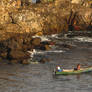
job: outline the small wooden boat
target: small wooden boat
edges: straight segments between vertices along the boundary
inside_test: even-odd
[[[54,74],[57,75],[69,75],[78,74],[90,72],[92,71],[92,67],[88,67],[86,68],[81,68],[80,70],[68,69],[63,69],[63,71],[62,72],[54,71]]]

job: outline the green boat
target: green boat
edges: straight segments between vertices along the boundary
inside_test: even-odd
[[[88,67],[86,68],[81,68],[80,70],[68,69],[63,69],[63,71],[62,72],[54,71],[54,74],[57,75],[71,75],[76,74],[87,73],[92,71],[92,67]]]

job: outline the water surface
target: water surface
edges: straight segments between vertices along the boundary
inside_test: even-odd
[[[86,40],[87,41],[83,41],[83,38],[86,38],[84,37],[83,36],[82,40],[77,37],[69,39],[66,38],[63,42],[63,39],[61,42],[61,38],[60,35],[58,39],[58,37],[53,37],[55,38],[51,39],[57,42],[57,45],[53,47],[53,48],[51,51],[47,52],[41,51],[43,52],[38,54],[40,54],[39,56],[43,55],[44,56],[50,59],[50,62],[45,64],[39,64],[21,65],[22,64],[16,65],[0,64],[0,92],[92,92],[92,73],[76,75],[60,76],[53,76],[52,72],[56,65],[61,65],[62,68],[70,68],[68,69],[74,68],[79,62],[83,67],[88,66],[92,66],[92,41],[91,43],[92,38],[90,38],[90,41]],[[72,43],[72,44],[74,47],[70,49],[68,48],[64,48],[60,45],[62,45],[62,43]]]

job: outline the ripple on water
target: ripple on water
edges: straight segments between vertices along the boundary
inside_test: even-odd
[[[19,65],[1,65],[0,68],[0,92],[92,92],[92,73],[86,74],[77,75],[59,76],[52,76],[52,72],[56,65],[60,65],[64,68],[73,68],[79,63],[83,66],[88,66],[92,65],[92,57],[91,59],[92,53],[92,48],[90,43],[86,43],[84,44],[78,41],[79,42],[75,42],[78,40],[74,40],[73,43],[73,44],[77,45],[76,48],[67,50],[68,51],[62,52],[54,52],[56,51],[63,50],[63,48],[59,46],[59,47],[53,49],[53,52],[50,51],[45,53],[44,55],[46,55],[49,59],[50,57],[51,62],[44,64],[31,64],[27,66]],[[59,41],[56,43],[61,43],[59,39]],[[54,39],[58,39],[56,36]],[[39,56],[43,55],[44,54],[40,54]],[[43,51],[42,53],[44,53]],[[87,44],[89,45],[86,45]],[[85,47],[87,48],[84,48]]]

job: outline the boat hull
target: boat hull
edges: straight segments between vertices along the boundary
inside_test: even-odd
[[[59,72],[55,71],[55,75],[71,75],[76,74],[87,73],[92,71],[92,67],[88,67],[90,68],[85,68],[78,70],[65,70],[65,69],[61,72]]]

